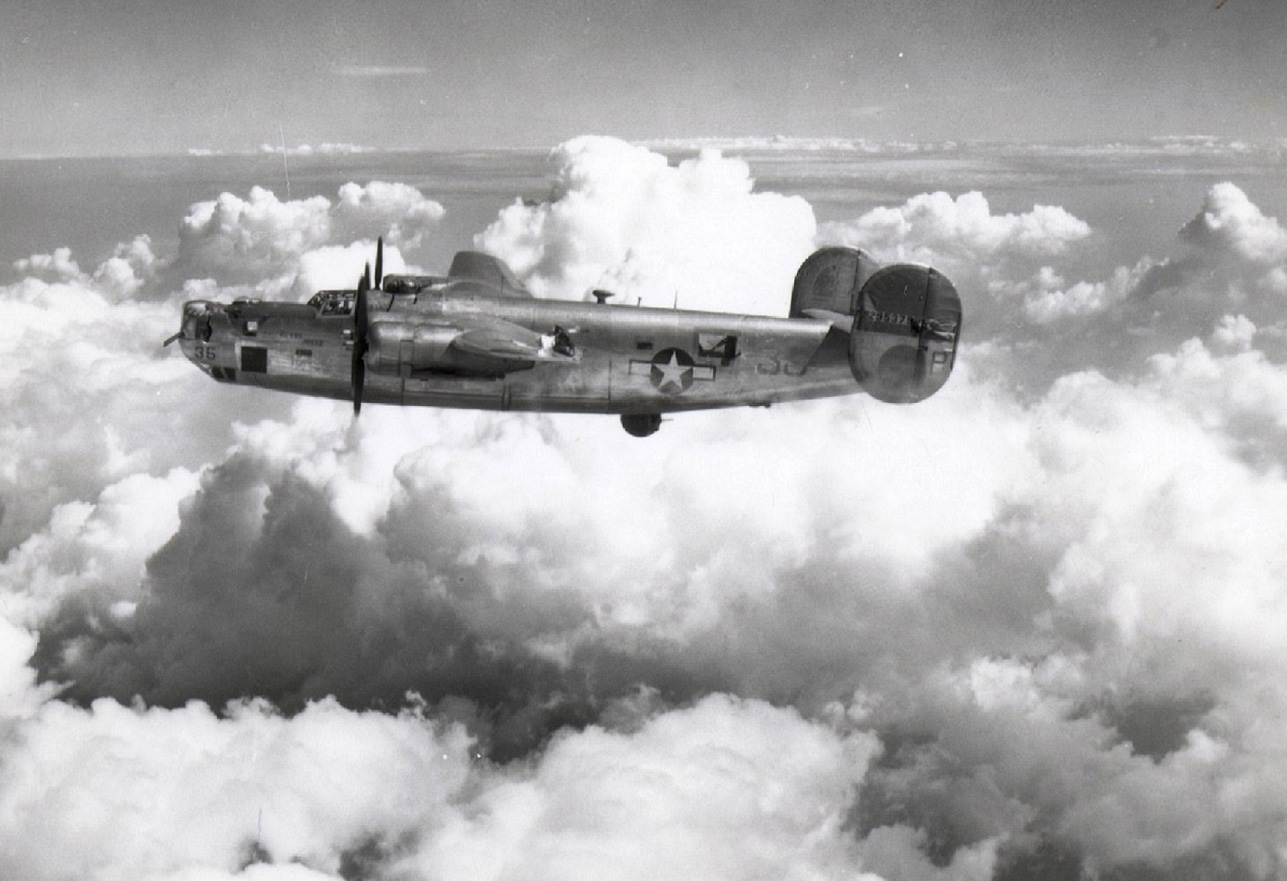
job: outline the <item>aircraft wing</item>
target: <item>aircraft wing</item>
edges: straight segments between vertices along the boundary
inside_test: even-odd
[[[480,316],[474,316],[460,323],[461,329],[449,345],[462,353],[510,361],[549,361],[573,363],[580,361],[579,353],[572,344],[568,332],[556,326],[550,333],[543,334],[502,319]]]

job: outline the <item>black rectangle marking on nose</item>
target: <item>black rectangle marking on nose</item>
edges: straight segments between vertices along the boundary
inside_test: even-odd
[[[268,366],[267,349],[262,347],[243,345],[241,349],[241,370],[245,372],[266,374]]]

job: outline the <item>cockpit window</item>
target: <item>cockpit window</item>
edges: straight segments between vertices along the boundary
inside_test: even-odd
[[[354,293],[350,291],[320,291],[308,301],[308,305],[314,307],[322,315],[348,315],[352,313],[354,300]]]

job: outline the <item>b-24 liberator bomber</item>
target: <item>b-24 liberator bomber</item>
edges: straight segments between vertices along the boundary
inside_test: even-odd
[[[701,409],[767,405],[860,392],[890,403],[916,403],[939,391],[953,370],[962,316],[961,300],[950,281],[932,268],[909,264],[878,265],[864,251],[838,247],[821,248],[805,260],[796,274],[789,317],[783,318],[609,304],[612,294],[594,290],[592,303],[533,298],[501,260],[476,251],[457,254],[446,276],[383,275],[383,240],[377,243],[374,280],[368,265],[354,290],[321,290],[305,304],[241,299],[227,304],[198,299],[185,303],[177,339],[185,356],[216,381],[352,401],[355,413],[368,403],[502,410],[617,414],[627,432],[640,438],[656,432],[664,414]]]

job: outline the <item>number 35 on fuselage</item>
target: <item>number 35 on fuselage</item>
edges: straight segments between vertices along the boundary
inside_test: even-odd
[[[878,265],[862,251],[837,247],[820,249],[803,262],[795,278],[790,317],[781,318],[607,304],[610,294],[596,290],[593,303],[534,299],[500,260],[478,252],[459,253],[446,276],[382,275],[382,243],[377,245],[375,280],[365,271],[355,289],[320,291],[305,304],[240,299],[228,305],[204,300],[186,302],[177,339],[188,358],[217,381],[353,401],[356,411],[363,402],[464,408],[618,414],[628,432],[643,437],[657,430],[663,413],[735,406],[755,406],[863,392],[890,403],[913,403],[927,398],[944,385],[953,368],[962,317],[960,298],[950,282],[935,270],[912,264]]]

